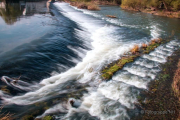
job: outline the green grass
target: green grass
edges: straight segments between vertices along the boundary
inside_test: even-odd
[[[127,56],[129,57],[124,57],[121,59],[115,64],[108,68],[105,68],[102,72],[103,74],[102,75],[103,79],[110,79],[115,72],[123,68],[123,66],[127,63],[133,62],[134,60],[134,58],[138,57],[136,56]]]
[[[164,74],[162,77],[163,80],[165,80],[171,77],[170,76],[169,74]]]
[[[45,120],[53,120],[53,117],[51,116],[46,116],[42,119]]]

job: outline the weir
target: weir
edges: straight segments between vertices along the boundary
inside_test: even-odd
[[[150,17],[136,14],[120,11],[120,15],[118,14],[116,19],[107,17],[105,14],[110,8],[102,6],[103,14],[102,11],[95,11],[81,10],[70,6],[66,3],[54,2],[51,11],[55,15],[51,18],[55,19],[52,25],[56,26],[51,33],[39,40],[39,43],[29,43],[27,47],[36,49],[23,56],[29,57],[30,61],[26,60],[30,66],[37,66],[36,61],[32,62],[35,58],[42,66],[37,67],[35,72],[30,69],[33,74],[37,74],[44,71],[40,68],[49,68],[51,71],[46,70],[48,74],[53,73],[49,76],[36,82],[38,88],[29,91],[25,93],[14,95],[8,95],[3,92],[1,93],[2,103],[6,105],[5,110],[14,106],[23,106],[29,109],[23,113],[23,115],[16,111],[17,113],[16,118],[18,119],[31,113],[34,118],[42,118],[49,115],[54,117],[56,119],[96,119],[106,120],[111,119],[115,120],[124,119],[129,119],[140,116],[141,109],[136,105],[138,97],[144,98],[142,92],[148,90],[148,84],[153,81],[161,70],[159,66],[166,62],[166,58],[172,55],[175,50],[179,49],[180,46],[178,38],[174,38],[169,42],[162,44],[149,53],[145,54],[134,60],[134,62],[126,64],[122,69],[118,71],[107,81],[103,81],[100,72],[103,67],[119,59],[126,54],[136,45],[140,46],[144,43],[149,43],[152,38],[163,37],[165,28],[162,27],[164,24],[155,20]],[[140,23],[125,23],[132,20],[129,16],[136,17],[133,19],[144,19],[143,22],[148,22],[146,27]],[[77,100],[78,106],[76,108],[68,104],[71,99]],[[112,12],[117,11],[116,7],[112,7],[113,11]],[[37,44],[41,44],[37,48],[33,47]],[[39,109],[39,112],[34,113],[35,109]],[[56,70],[50,67],[56,67],[59,66]],[[122,21],[124,16],[127,21]],[[45,37],[50,37],[46,41]],[[22,60],[21,55],[18,59]],[[20,111],[24,111],[22,107]],[[44,62],[41,57],[45,59]],[[47,26],[50,24],[44,24]]]

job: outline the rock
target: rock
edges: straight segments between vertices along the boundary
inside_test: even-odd
[[[78,101],[74,99],[70,99],[69,102],[69,103],[72,107],[76,108],[80,107],[81,103]]]
[[[118,18],[116,16],[110,15],[105,15],[108,17],[113,18]]]

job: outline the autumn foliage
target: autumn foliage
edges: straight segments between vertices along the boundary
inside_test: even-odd
[[[131,53],[135,54],[135,53],[139,52],[139,46],[138,45],[134,45],[134,46],[131,50],[130,49]]]

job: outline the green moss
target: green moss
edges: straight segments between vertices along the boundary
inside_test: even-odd
[[[139,94],[137,97],[138,100],[141,100],[142,98]]]
[[[147,51],[143,51],[144,54],[149,54],[150,51],[146,50]]]
[[[153,43],[155,44],[151,44],[144,49],[144,51],[149,51],[153,50],[161,44],[159,43]]]
[[[123,59],[122,59],[120,64],[124,64],[123,65],[130,62],[133,62],[133,58],[129,57],[131,58]]]
[[[163,74],[162,79],[165,80],[169,78],[171,76],[168,74]]]
[[[121,59],[115,64],[108,68],[106,68],[101,72],[103,73],[102,76],[104,79],[110,79],[115,72],[123,68],[123,66],[127,63],[133,62],[134,58],[138,57],[136,56],[138,55],[134,56],[124,57]]]
[[[45,120],[53,120],[53,117],[49,115],[50,116],[46,116],[42,119]]]

